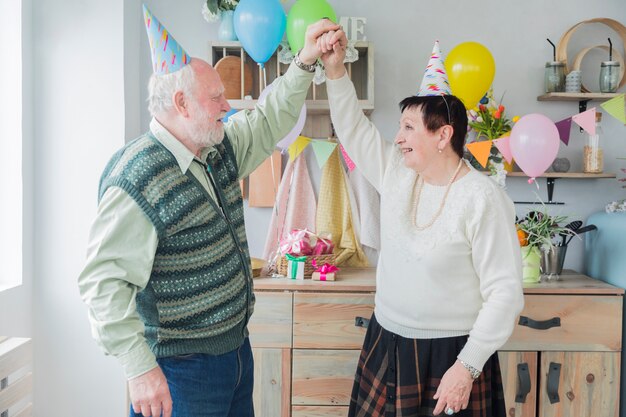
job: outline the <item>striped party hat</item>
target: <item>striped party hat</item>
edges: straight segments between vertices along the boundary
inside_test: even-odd
[[[444,65],[444,61],[439,46],[439,41],[436,41],[433,47],[430,59],[426,68],[417,96],[423,96],[451,95],[451,91]]]
[[[191,58],[168,31],[148,9],[144,3],[143,8],[145,25],[150,45],[153,68],[153,72],[158,75],[168,74],[176,71],[184,67],[189,63]]]

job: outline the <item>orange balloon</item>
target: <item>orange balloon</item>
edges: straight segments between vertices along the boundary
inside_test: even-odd
[[[481,44],[476,42],[465,42],[458,45],[450,51],[444,63],[452,93],[456,96],[460,98],[468,109],[473,109],[488,90],[492,83],[495,75],[495,61],[489,50]]]

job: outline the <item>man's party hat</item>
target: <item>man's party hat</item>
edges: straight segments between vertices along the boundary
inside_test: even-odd
[[[143,8],[145,25],[150,45],[153,68],[153,72],[158,75],[168,74],[176,71],[184,67],[189,63],[191,58],[168,31],[148,9],[144,3]]]

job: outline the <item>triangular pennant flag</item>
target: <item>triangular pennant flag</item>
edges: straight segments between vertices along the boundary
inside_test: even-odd
[[[340,144],[340,149],[341,153],[349,171],[350,172],[352,172],[356,166],[354,162],[351,159],[345,150],[345,148],[341,145]]]
[[[596,109],[595,107],[586,111],[573,116],[572,117],[572,121],[579,125],[582,128],[590,135],[595,135],[595,119]]]
[[[482,167],[486,167],[490,154],[492,143],[491,139],[490,140],[482,141],[470,143],[466,145],[467,148],[480,164]]]
[[[439,45],[439,41],[436,41],[433,47],[429,61],[427,66],[417,95],[422,96],[450,95],[451,93],[447,75],[445,71],[444,62]]]
[[[190,62],[191,58],[181,46],[168,31],[148,9],[144,3],[143,7],[144,17],[144,21],[150,46],[153,65],[153,72],[158,75],[169,74],[182,68]]]
[[[291,161],[295,160],[300,153],[308,146],[311,141],[311,139],[307,137],[302,136],[298,136],[296,140],[288,147],[289,159]]]
[[[500,152],[504,158],[509,164],[512,163],[513,157],[510,148],[510,136],[508,135],[497,139],[493,140],[493,143],[497,148]]]
[[[626,115],[625,96],[626,95],[622,94],[618,96],[601,104],[601,107],[605,109],[609,114],[617,119],[624,124],[626,124]]]
[[[323,167],[330,156],[335,149],[337,145],[336,143],[326,141],[318,140],[313,140],[311,143],[314,153],[320,169]]]
[[[556,126],[559,134],[560,140],[566,145],[568,145],[570,137],[570,133],[571,127],[572,117],[570,117],[555,123]]]

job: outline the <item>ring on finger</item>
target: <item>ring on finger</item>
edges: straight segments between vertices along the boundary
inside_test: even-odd
[[[454,413],[454,409],[452,407],[448,407],[447,409],[446,407],[445,414],[448,415],[453,415]]]

